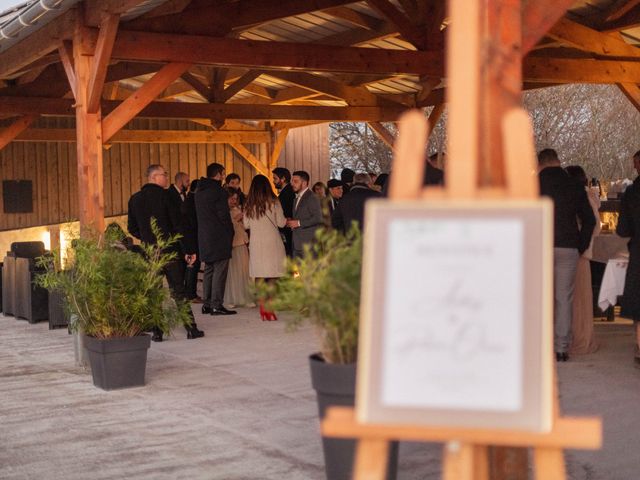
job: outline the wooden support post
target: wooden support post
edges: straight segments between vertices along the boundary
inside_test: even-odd
[[[9,126],[0,131],[0,150],[2,149],[10,143],[21,133],[29,127],[38,117],[37,115],[26,115],[17,119]]]
[[[637,109],[640,111],[640,88],[637,84],[633,83],[618,83],[617,85],[622,92],[633,105]]]
[[[430,126],[431,124],[432,128],[434,128],[438,122],[444,112],[445,107],[445,103],[440,103],[435,105],[428,118]]]
[[[268,178],[271,178],[271,175],[264,163],[259,160],[247,147],[240,143],[230,143],[231,147],[241,156],[252,166],[256,169],[258,173],[264,175]]]
[[[85,30],[82,26],[78,26],[74,38],[73,50],[74,58],[74,71],[77,82],[76,113],[77,154],[78,194],[79,195],[78,214],[82,234],[87,235],[93,231],[100,232],[104,230],[103,160],[102,137],[102,116],[100,107],[93,113],[88,112],[89,88],[93,57],[88,55],[83,55],[81,47]]]
[[[75,71],[74,67],[73,54],[73,45],[71,41],[62,41],[59,47],[59,53],[62,63],[64,69],[72,92],[74,96],[74,98],[78,99],[77,90],[77,80]]]
[[[286,138],[289,132],[289,128],[284,128],[280,130],[272,132],[272,142],[270,146],[271,148],[268,168],[270,172],[277,166],[277,163],[283,148],[284,148],[286,142]]]
[[[395,138],[393,134],[383,125],[379,122],[369,122],[369,124],[372,129],[383,142],[388,146],[393,149],[394,145]]]

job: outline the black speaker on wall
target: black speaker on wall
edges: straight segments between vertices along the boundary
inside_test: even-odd
[[[3,207],[4,213],[33,213],[33,185],[31,180],[3,180]]]

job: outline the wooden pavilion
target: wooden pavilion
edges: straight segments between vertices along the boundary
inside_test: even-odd
[[[63,189],[77,185],[77,198],[67,215],[102,228],[106,204],[120,205],[110,213],[123,213],[124,201],[104,188],[105,157],[111,162],[110,146],[120,144],[147,144],[155,157],[163,159],[162,146],[184,144],[226,144],[256,172],[267,173],[276,164],[289,130],[304,125],[333,121],[366,121],[390,145],[394,138],[381,122],[394,121],[406,108],[433,106],[432,121],[442,112],[445,100],[444,48],[448,22],[445,0],[106,0],[27,1],[0,17],[0,115],[5,126],[0,132],[3,178],[10,178],[24,158],[22,146],[6,154],[8,144],[38,142],[37,161],[51,162],[62,146],[77,141],[77,177],[57,186]],[[635,105],[640,107],[640,49],[640,2],[635,0],[484,0],[485,40],[483,45],[482,114],[487,119],[485,134],[494,139],[500,137],[499,129],[488,119],[518,101],[521,89],[575,82],[616,83]],[[482,155],[480,183],[501,186],[505,181],[497,142],[490,142]],[[109,182],[129,182],[124,170]],[[52,181],[55,170],[37,181],[40,186]],[[57,218],[51,211],[40,220],[52,222]],[[206,157],[208,161],[220,156],[219,150]]]

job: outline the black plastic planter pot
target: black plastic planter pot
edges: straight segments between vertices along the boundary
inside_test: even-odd
[[[354,406],[355,402],[356,374],[356,364],[343,365],[326,363],[319,354],[309,356],[312,384],[316,391],[320,420],[324,418],[327,408],[331,406]],[[325,468],[327,480],[351,480],[354,460],[355,440],[348,440],[322,437],[325,464]],[[396,480],[398,457],[398,442],[392,442],[389,452],[388,466],[386,480]]]
[[[120,389],[145,385],[145,375],[147,354],[150,344],[150,336],[145,334],[139,336],[128,338],[98,339],[88,336],[83,336],[84,345],[87,351],[92,372],[94,385],[105,390]]]

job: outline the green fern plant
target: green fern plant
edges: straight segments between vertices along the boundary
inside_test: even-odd
[[[177,256],[170,248],[179,240],[177,236],[164,239],[153,219],[152,228],[157,239],[157,245],[141,245],[141,252],[137,253],[124,249],[118,234],[110,232],[100,235],[87,235],[73,242],[70,269],[63,270],[48,258],[41,258],[40,263],[46,271],[36,278],[36,283],[44,288],[61,292],[65,299],[66,307],[70,313],[75,315],[70,327],[75,331],[81,330],[87,335],[102,339],[136,336],[157,327],[167,335],[174,326],[190,324],[191,320],[189,314],[190,305],[186,302],[176,302],[171,298],[169,290],[163,286],[162,269]]]
[[[305,321],[309,321],[317,327],[321,338],[321,352],[325,362],[343,364],[354,363],[357,359],[358,332],[362,254],[362,240],[359,230],[354,226],[346,236],[335,230],[319,230],[316,235],[316,242],[311,246],[307,246],[303,258],[287,260],[287,274],[273,283],[262,283],[257,286],[258,297],[268,303],[269,307],[279,310],[291,311],[293,315],[288,320],[288,328],[295,328]]]

